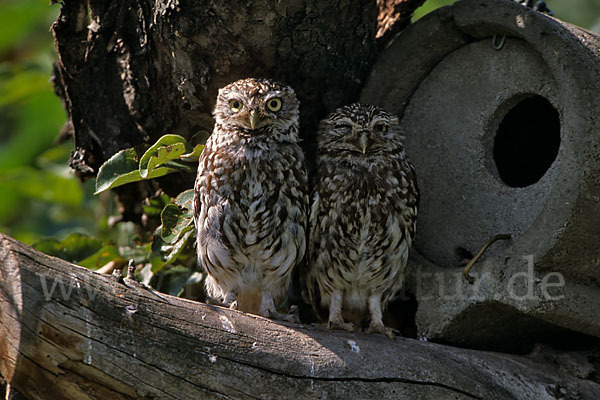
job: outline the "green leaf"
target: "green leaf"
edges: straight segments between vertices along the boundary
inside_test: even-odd
[[[161,217],[162,226],[161,233],[162,239],[167,243],[172,243],[178,239],[182,234],[193,228],[193,213],[192,215],[194,192],[193,188],[180,193],[175,200],[175,204],[169,204],[162,210]]]
[[[128,148],[120,151],[114,155],[101,166],[96,177],[96,190],[94,194],[97,194],[112,188],[136,181],[142,180],[138,169],[137,154],[133,148]]]
[[[154,239],[152,245],[152,253],[150,257],[150,261],[152,264],[152,271],[156,273],[166,264],[174,262],[181,252],[187,243],[190,237],[192,237],[193,229],[189,229],[182,233],[180,237],[172,244],[166,243],[162,238],[161,231],[163,227],[159,227],[154,234]]]
[[[187,229],[191,229],[192,219],[192,212],[175,204],[168,204],[163,210],[161,214],[162,229],[161,234],[163,240],[167,243],[172,243]]]
[[[195,161],[202,150],[203,146],[198,145],[192,149],[185,139],[180,135],[168,134],[163,136],[143,154],[138,163],[136,153],[133,148],[122,150],[114,155],[100,167],[96,181],[96,194],[112,188],[133,182],[160,177],[173,172],[190,170],[189,162]]]
[[[95,253],[77,262],[78,265],[95,270],[103,266],[109,262],[123,259],[119,253],[117,247],[113,245],[106,245],[101,248]]]
[[[153,145],[146,151],[140,160],[139,167],[139,172],[142,178],[146,179],[164,175],[172,171],[169,169],[177,169],[177,167],[183,167],[185,170],[190,168],[185,165],[178,165],[178,163],[165,164],[171,161],[178,159],[181,155],[185,154],[189,146],[186,140],[181,136],[172,134],[168,134],[163,136]]]
[[[151,253],[149,259],[152,265],[152,272],[155,273],[161,270],[164,265],[170,260],[168,255],[171,250],[173,245],[166,243],[162,238],[162,226],[159,226],[155,231],[153,236],[153,240],[151,244]]]
[[[418,8],[414,11],[411,17],[411,22],[413,23],[427,14],[442,6],[449,5],[455,2],[457,0],[428,0],[425,4]]]
[[[100,240],[81,233],[71,233],[66,238],[61,241],[54,238],[48,238],[42,239],[32,245],[34,248],[48,255],[57,257],[70,262],[76,263],[89,257],[96,253],[101,249],[102,245]]]
[[[175,204],[188,210],[191,211],[193,210],[194,189],[188,189],[177,196],[175,200]]]
[[[191,162],[197,162],[199,158],[199,157],[203,151],[205,146],[200,144],[197,144],[193,149],[191,153],[181,155],[180,158],[182,161]]]
[[[153,197],[145,200],[142,206],[145,214],[149,216],[160,216],[163,209],[169,203],[171,199],[167,194],[163,194],[156,197]]]

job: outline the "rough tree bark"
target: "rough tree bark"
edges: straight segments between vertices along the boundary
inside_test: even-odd
[[[239,1],[223,3],[180,1],[80,1],[65,1],[60,15],[53,27],[59,58],[56,73],[60,96],[64,99],[75,138],[77,152],[73,160],[74,169],[83,174],[93,173],[102,161],[125,146],[145,145],[168,131],[174,131],[187,137],[198,131],[210,131],[212,126],[211,111],[217,89],[238,78],[250,76],[262,76],[285,81],[296,89],[302,102],[303,121],[314,121],[330,108],[356,96],[374,57],[374,44],[376,25],[376,3],[370,0],[343,1],[339,4],[307,0],[280,3]]]
[[[8,237],[0,235],[0,373],[11,386],[29,399],[120,399],[143,398],[179,399],[386,398],[461,399],[503,399],[600,398],[600,385],[590,380],[579,379],[547,358],[517,356],[462,349],[408,339],[391,340],[381,335],[328,331],[319,327],[279,323],[259,317],[162,294],[129,280],[120,281],[45,255]]]

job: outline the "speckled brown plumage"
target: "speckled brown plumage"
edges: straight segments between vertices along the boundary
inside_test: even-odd
[[[402,286],[409,250],[415,234],[419,195],[414,168],[408,160],[401,142],[398,118],[374,106],[354,104],[338,109],[321,122],[317,136],[318,146],[316,176],[310,212],[310,233],[308,267],[304,274],[306,297],[321,317],[328,321],[329,327],[354,330],[355,326],[368,322],[368,332],[377,332],[393,336],[393,332],[382,323],[382,312]]]
[[[293,270],[305,254],[308,195],[307,177],[298,135],[298,102],[291,88],[276,82],[251,78],[234,82],[219,91],[214,113],[215,127],[200,158],[195,188],[194,214],[197,236],[196,243],[199,261],[207,273],[206,287],[209,295],[234,308],[270,317],[282,317],[275,309],[286,296]]]

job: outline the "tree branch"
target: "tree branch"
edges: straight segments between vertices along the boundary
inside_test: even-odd
[[[264,318],[161,294],[127,278],[122,282],[40,253],[0,233],[0,373],[9,384],[30,399],[106,399],[153,398],[176,399],[214,398],[259,399],[302,398],[479,398],[539,398],[541,389],[561,385],[591,398],[600,394],[600,386],[593,382],[572,378],[551,362],[525,357],[462,349],[402,338],[390,340],[380,335],[329,331],[319,327],[275,322]]]
[[[425,0],[377,0],[378,12],[378,24],[376,37],[377,39],[377,46],[380,50],[386,47],[393,38],[403,29],[410,24],[410,20],[414,11],[423,4]]]

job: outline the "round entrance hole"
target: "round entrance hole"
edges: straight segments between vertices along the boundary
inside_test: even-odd
[[[494,142],[493,156],[499,175],[503,182],[512,187],[526,187],[539,181],[550,167],[557,156],[560,143],[560,120],[558,112],[547,99],[538,95],[523,99],[509,111],[500,123]]]

